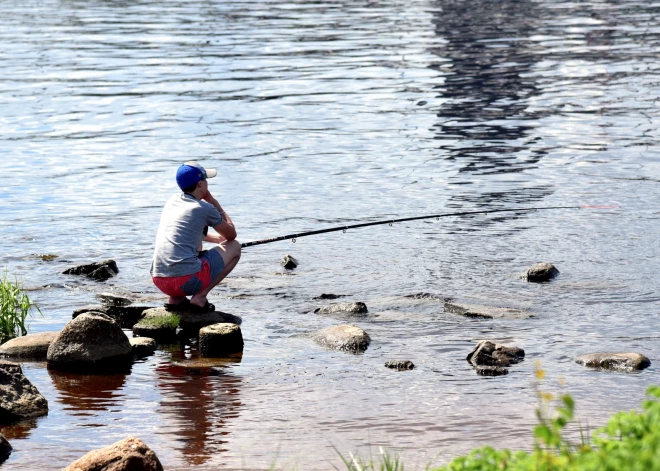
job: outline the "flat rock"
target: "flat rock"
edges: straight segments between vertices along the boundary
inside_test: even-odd
[[[415,368],[415,366],[412,361],[406,360],[390,360],[385,363],[385,367],[392,369],[399,370],[411,370]]]
[[[116,275],[119,271],[116,262],[113,260],[109,259],[103,261],[90,263],[70,268],[61,273],[65,274],[78,275],[87,277],[97,281],[104,281]]]
[[[357,353],[362,352],[367,349],[371,341],[369,335],[363,330],[357,326],[346,324],[328,327],[317,332],[312,335],[313,340],[320,345],[330,349]]]
[[[75,309],[72,314],[72,318],[75,318],[81,314],[87,312],[98,312],[106,314],[118,323],[123,329],[131,329],[138,321],[141,318],[144,311],[153,308],[153,306],[127,305],[125,306],[103,305],[91,305]]]
[[[84,313],[69,322],[53,341],[48,349],[47,358],[49,365],[66,369],[76,369],[88,367],[100,368],[113,367],[129,364],[132,359],[132,349],[129,341],[119,324],[106,315],[98,313]]]
[[[364,314],[368,312],[366,304],[362,302],[352,302],[350,303],[339,303],[333,304],[319,308],[318,308],[313,312],[320,314]]]
[[[95,296],[101,303],[107,306],[116,306],[118,307],[127,306],[133,303],[135,299],[124,296],[121,296],[113,293],[109,293],[97,293]]]
[[[23,419],[43,416],[48,413],[48,403],[45,398],[29,380],[25,377],[19,364],[9,362],[0,360],[0,424],[9,424]]]
[[[163,468],[155,453],[143,442],[139,439],[134,437],[129,437],[107,447],[92,451],[88,453],[65,468],[64,471],[162,471]]]
[[[545,262],[541,262],[534,265],[527,270],[525,274],[525,280],[532,282],[543,282],[548,281],[557,276],[560,272],[553,264]]]
[[[48,348],[59,332],[44,332],[40,333],[32,334],[12,339],[0,346],[0,356],[13,359],[30,360],[41,361],[46,360]]]
[[[137,358],[143,358],[153,354],[155,351],[157,346],[156,342],[153,338],[143,337],[132,337],[134,338],[129,338],[129,342],[131,345],[133,352]]]
[[[494,319],[500,318],[513,319],[523,319],[532,317],[528,311],[510,308],[492,307],[472,304],[458,303],[451,301],[446,301],[444,304],[444,311],[447,312],[473,318]]]
[[[280,264],[286,269],[293,269],[297,267],[299,263],[295,258],[287,254],[280,260]]]
[[[204,327],[199,330],[199,347],[200,355],[204,357],[222,357],[226,355],[243,351],[244,343],[241,330],[239,326],[231,323],[218,323]]]
[[[477,345],[468,355],[466,360],[475,367],[480,366],[489,366],[506,367],[524,360],[525,353],[523,349],[516,347],[508,347],[485,340],[481,340]]]
[[[332,300],[348,296],[346,295],[341,295],[329,293],[322,293],[321,295],[311,298],[314,300]]]
[[[483,365],[475,367],[475,370],[478,375],[485,376],[498,376],[507,375],[509,372],[507,368],[496,366],[484,366]]]
[[[1,463],[6,460],[6,459],[11,453],[13,449],[13,448],[6,438],[0,432],[0,463]]]
[[[575,361],[584,366],[601,370],[606,370],[628,372],[646,369],[651,363],[647,357],[638,353],[594,353],[592,354],[586,354],[578,356]]]

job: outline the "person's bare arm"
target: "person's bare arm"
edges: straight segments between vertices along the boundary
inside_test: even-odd
[[[221,206],[217,200],[211,195],[210,191],[207,191],[207,193],[202,199],[213,205],[220,213],[223,219],[221,223],[212,227],[219,235],[207,235],[204,239],[205,241],[219,243],[225,241],[230,241],[235,240],[237,235],[235,228],[231,219]]]

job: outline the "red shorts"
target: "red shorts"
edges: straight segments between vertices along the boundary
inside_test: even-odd
[[[194,295],[211,284],[211,268],[209,262],[202,258],[202,267],[200,271],[194,274],[177,277],[151,277],[157,288],[165,294],[174,297],[181,297]]]

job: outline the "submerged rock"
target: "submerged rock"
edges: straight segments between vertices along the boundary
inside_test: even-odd
[[[53,341],[48,349],[47,358],[50,366],[66,369],[107,368],[112,369],[121,367],[131,363],[132,357],[132,350],[129,340],[119,325],[107,315],[100,313],[84,313],[69,322]]]
[[[91,312],[99,312],[107,315],[117,322],[122,328],[131,329],[138,321],[141,318],[144,311],[153,308],[152,306],[139,306],[131,305],[123,306],[101,305],[90,305],[73,310],[72,317],[74,319],[82,313]]]
[[[20,365],[13,363],[0,360],[0,424],[7,424],[28,418],[39,417],[48,414],[48,403],[46,399],[28,379],[23,373]]]
[[[451,301],[445,301],[444,306],[444,311],[460,315],[467,317],[489,319],[501,318],[518,319],[523,319],[531,317],[531,314],[527,311],[518,309],[508,308],[492,307],[472,304],[458,303]]]
[[[385,365],[387,368],[399,370],[411,370],[415,368],[415,366],[412,361],[406,360],[392,360],[386,362]]]
[[[314,297],[311,299],[316,300],[332,300],[337,299],[341,297],[345,297],[348,295],[340,295],[329,293],[323,293],[319,296]]]
[[[280,264],[286,269],[293,269],[297,267],[299,263],[298,262],[295,258],[287,254],[281,259]]]
[[[474,367],[483,366],[506,367],[524,360],[525,353],[523,349],[516,347],[508,347],[485,340],[481,340],[469,355],[465,359]]]
[[[548,281],[553,278],[557,276],[560,272],[553,264],[544,262],[542,263],[538,263],[534,265],[527,270],[525,274],[525,280],[532,282],[543,282]]]
[[[13,448],[6,438],[0,432],[0,463],[1,463],[7,459],[7,458],[11,453],[13,449]]]
[[[600,370],[606,370],[628,372],[646,369],[651,363],[647,357],[638,353],[594,353],[592,354],[586,354],[578,356],[575,361],[581,365]]]
[[[366,304],[362,302],[355,302],[351,303],[338,303],[318,308],[313,312],[323,314],[334,314],[338,313],[347,314],[363,314],[368,312]]]
[[[12,339],[0,346],[0,356],[13,359],[41,361],[46,360],[47,352],[50,345],[59,332],[41,332],[43,333],[32,334]]]
[[[162,471],[163,467],[156,455],[144,442],[137,438],[133,437],[129,437],[104,448],[95,450],[88,453],[65,468],[64,471]]]
[[[241,330],[239,326],[231,323],[218,323],[204,327],[199,330],[199,350],[202,357],[222,357],[226,355],[243,351],[244,343]]]
[[[369,345],[371,340],[369,336],[365,331],[358,327],[353,325],[344,324],[335,326],[328,327],[317,332],[312,335],[313,340],[320,345],[335,350],[345,351],[353,353],[363,352]]]
[[[155,352],[157,344],[155,340],[151,338],[145,337],[135,337],[133,338],[129,338],[129,342],[132,348],[132,350],[136,358],[143,358],[153,354]]]
[[[485,376],[499,376],[506,375],[510,372],[507,368],[496,366],[478,366],[474,368],[478,375]]]
[[[96,297],[100,302],[106,306],[112,306],[121,307],[131,305],[134,301],[134,299],[128,297],[122,296],[112,293],[97,293]]]
[[[116,262],[111,259],[102,261],[86,264],[70,268],[61,273],[63,274],[80,275],[99,281],[104,281],[116,275],[119,271]]]

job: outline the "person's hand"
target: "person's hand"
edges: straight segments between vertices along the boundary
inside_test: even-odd
[[[217,202],[208,189],[206,193],[201,198],[201,199],[206,201],[211,204],[217,203]]]

